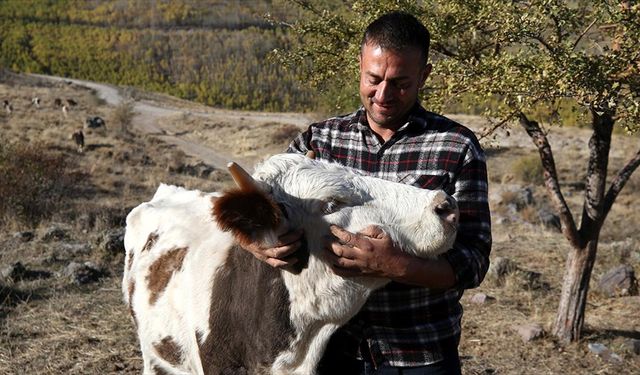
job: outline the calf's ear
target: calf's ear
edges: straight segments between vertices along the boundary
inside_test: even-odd
[[[224,193],[221,197],[214,198],[212,213],[219,227],[224,231],[231,231],[242,246],[263,239],[268,233],[277,229],[281,222],[282,218],[282,214],[278,206],[271,197],[258,189],[246,190],[235,189]]]

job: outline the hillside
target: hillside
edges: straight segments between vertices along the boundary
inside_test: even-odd
[[[52,188],[33,195],[19,179],[12,184],[0,183],[2,198],[38,203],[39,217],[27,220],[11,210],[2,212],[0,239],[0,374],[140,374],[142,363],[131,319],[121,297],[120,281],[123,265],[123,254],[120,242],[125,214],[134,206],[151,198],[160,181],[206,191],[222,190],[232,182],[225,171],[201,160],[209,156],[193,151],[196,146],[223,158],[238,159],[249,165],[269,154],[283,151],[291,137],[314,119],[312,115],[220,110],[161,94],[116,87],[115,91],[125,99],[129,98],[138,114],[124,112],[122,103],[105,101],[94,91],[67,80],[57,81],[3,72],[0,76],[0,99],[10,101],[13,110],[0,112],[0,169],[9,167],[7,150],[35,163],[25,165],[38,169],[43,160],[57,172],[53,175],[43,168],[40,182],[54,181]],[[597,282],[610,269],[624,263],[640,273],[640,213],[633,207],[640,197],[640,175],[636,174],[622,192],[603,228],[599,253],[592,280],[586,317],[587,333],[582,341],[564,348],[547,335],[525,344],[513,327],[527,323],[538,323],[548,332],[554,317],[568,244],[557,230],[543,225],[539,215],[550,207],[543,187],[524,173],[535,150],[529,139],[516,127],[494,139],[482,140],[488,157],[494,241],[492,261],[499,265],[499,258],[507,258],[516,265],[499,277],[489,276],[478,290],[468,291],[463,299],[465,314],[461,351],[464,374],[640,374],[640,357],[628,346],[632,339],[640,340],[640,296],[607,297],[597,291]],[[586,164],[588,132],[573,128],[551,128],[550,137],[569,204],[576,213],[581,209],[583,168]],[[610,171],[616,171],[638,144],[637,138],[616,134],[610,162]],[[84,126],[87,117],[103,117],[107,128],[85,129],[85,152],[79,153],[69,135]],[[589,350],[588,344],[603,343],[621,359],[598,357]],[[480,117],[451,116],[477,131],[484,125]],[[64,114],[55,99],[75,101]],[[490,297],[483,304],[470,300],[478,292]],[[35,96],[41,99],[39,107],[30,102]]]

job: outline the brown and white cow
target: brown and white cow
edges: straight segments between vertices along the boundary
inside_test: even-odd
[[[284,154],[271,157],[257,167],[253,177],[235,179],[242,188],[223,193],[206,193],[162,184],[150,202],[141,204],[128,215],[125,239],[126,254],[123,293],[136,325],[143,356],[145,374],[313,374],[332,333],[356,314],[372,291],[386,284],[388,280],[369,278],[343,278],[334,274],[323,257],[324,240],[332,223],[356,232],[371,224],[378,224],[405,250],[424,257],[434,257],[451,248],[456,234],[457,208],[454,200],[442,191],[431,191],[361,175],[340,165],[314,160],[295,154]],[[303,228],[309,259],[298,273],[271,268],[239,247],[240,243],[257,240],[268,246],[276,243],[278,231],[284,228]]]

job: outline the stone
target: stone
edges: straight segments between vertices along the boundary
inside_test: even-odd
[[[96,282],[106,274],[101,270],[94,264],[91,262],[80,263],[76,262],[71,262],[65,268],[62,272],[62,275],[71,279],[75,284],[79,285],[83,285]]]
[[[14,233],[13,237],[21,241],[22,242],[28,242],[32,240],[35,236],[33,232],[29,231],[22,231]]]
[[[1,275],[3,279],[10,279],[14,281],[22,280],[27,271],[23,264],[21,262],[17,262],[7,266],[0,271],[0,275]]]
[[[495,298],[487,295],[484,293],[477,293],[470,297],[469,301],[472,303],[480,305],[495,301]]]
[[[628,338],[623,343],[623,347],[631,353],[635,355],[640,355],[640,339]]]
[[[42,240],[47,241],[59,241],[64,239],[67,237],[67,233],[64,229],[54,225],[54,226],[49,227],[45,232],[42,237]]]
[[[525,344],[533,340],[540,338],[544,335],[544,331],[541,325],[537,323],[527,323],[520,325],[512,326],[512,329],[516,331]]]
[[[623,360],[620,356],[613,352],[607,347],[603,344],[599,343],[589,343],[588,346],[589,350],[596,355],[606,361],[610,363],[614,363],[618,364],[623,362]]]
[[[99,247],[108,253],[114,255],[126,252],[125,251],[124,246],[124,242],[125,228],[119,228],[104,232],[99,244]]]
[[[555,230],[561,233],[561,222],[559,216],[558,216],[548,208],[540,208],[537,213],[540,222],[545,228]]]
[[[603,275],[597,285],[597,290],[602,294],[608,297],[628,296],[637,295],[638,291],[637,285],[637,281],[635,277],[634,270],[630,265],[620,265],[610,270]]]
[[[501,283],[506,275],[516,272],[518,268],[517,264],[513,261],[507,258],[503,257],[497,257],[492,260],[489,268],[487,273],[487,277],[499,283]]]
[[[91,253],[91,246],[88,244],[74,244],[67,243],[60,245],[59,250],[63,253],[67,255],[74,256],[83,255],[87,255]]]
[[[52,273],[45,271],[28,270],[21,262],[16,262],[4,268],[0,272],[0,276],[5,280],[11,280],[15,282],[23,280],[30,280],[46,278],[50,277]]]

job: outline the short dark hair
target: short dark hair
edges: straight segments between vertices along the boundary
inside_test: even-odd
[[[361,49],[367,44],[374,44],[379,46],[384,49],[390,49],[396,51],[401,51],[407,48],[418,48],[422,55],[424,64],[427,64],[430,41],[430,34],[426,27],[414,16],[408,13],[396,11],[381,16],[369,24],[364,33],[361,44]]]

